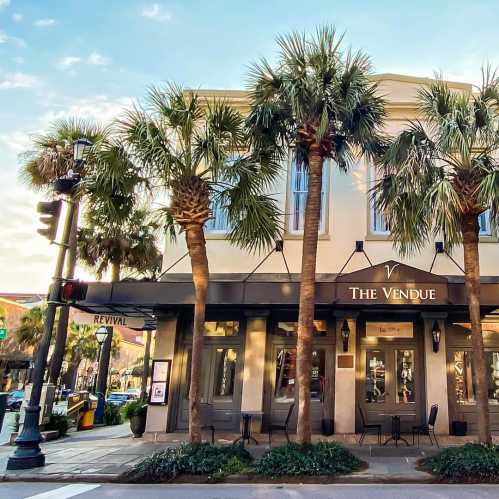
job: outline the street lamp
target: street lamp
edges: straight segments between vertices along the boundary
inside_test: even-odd
[[[94,379],[94,394],[96,393],[97,377],[98,377],[100,360],[102,348],[102,346],[110,333],[106,327],[102,326],[97,329],[96,333],[96,337],[98,344],[98,349],[97,366],[96,373]]]
[[[73,143],[73,158],[75,163],[78,167],[82,166],[92,146],[92,142],[85,138],[80,138]]]
[[[48,292],[43,334],[38,346],[38,351],[34,365],[31,390],[29,401],[25,409],[25,417],[22,430],[15,441],[16,449],[7,461],[7,470],[13,470],[28,469],[45,465],[45,457],[39,445],[42,440],[39,423],[41,409],[40,403],[45,373],[57,308],[60,303],[61,284],[67,249],[69,245],[70,234],[75,214],[75,202],[69,202],[63,225],[63,231],[51,284]],[[89,150],[92,145],[88,139],[83,138],[77,140],[73,145],[73,157],[78,168],[82,168]],[[63,189],[62,193],[70,194]]]

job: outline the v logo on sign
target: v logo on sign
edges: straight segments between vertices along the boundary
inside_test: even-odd
[[[397,264],[395,264],[391,267],[387,264],[385,267],[387,271],[387,280],[389,280],[392,274],[395,269],[395,268],[399,266],[398,262]]]

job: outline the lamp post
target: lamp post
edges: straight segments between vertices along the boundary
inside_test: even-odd
[[[96,393],[97,379],[99,370],[99,366],[102,348],[103,343],[105,342],[107,337],[110,333],[106,327],[102,326],[97,329],[96,334],[96,338],[98,343],[98,347],[97,366],[94,378],[94,385],[93,390],[94,394]]]
[[[25,410],[25,418],[22,431],[15,441],[16,449],[8,460],[7,469],[11,470],[28,469],[45,465],[45,455],[41,452],[40,445],[42,438],[39,427],[40,411],[40,402],[45,372],[57,307],[60,305],[60,295],[62,276],[71,228],[75,212],[75,203],[68,194],[68,208],[64,222],[64,226],[61,240],[58,244],[59,250],[51,284],[49,288],[43,334],[34,366],[31,391],[29,402]],[[86,139],[80,139],[73,144],[73,154],[79,168],[83,167],[86,156],[92,144]]]

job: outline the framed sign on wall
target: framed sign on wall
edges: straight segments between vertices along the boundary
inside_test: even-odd
[[[172,360],[168,359],[163,360],[153,360],[152,368],[151,387],[149,397],[149,405],[161,405],[167,403],[169,390],[171,367]]]

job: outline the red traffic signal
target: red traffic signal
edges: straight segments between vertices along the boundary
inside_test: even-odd
[[[64,283],[62,287],[61,297],[63,301],[72,302],[84,300],[86,296],[88,288],[88,284],[78,281],[69,281]]]
[[[37,206],[37,212],[41,214],[40,222],[48,227],[39,229],[38,228],[37,232],[51,241],[55,241],[56,237],[58,225],[62,204],[62,200],[55,200],[57,201],[45,202],[39,202]]]

